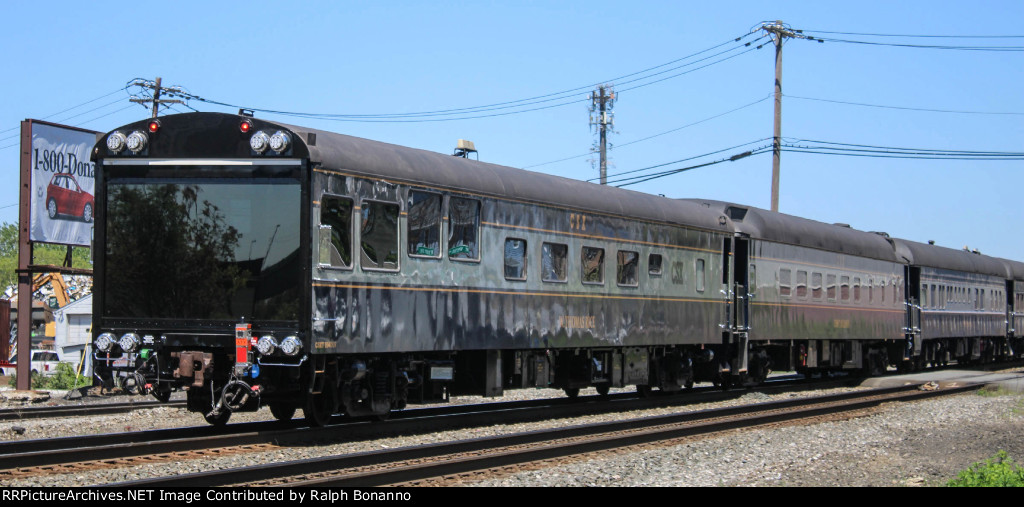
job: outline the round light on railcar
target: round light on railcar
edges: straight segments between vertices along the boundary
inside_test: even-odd
[[[247,120],[242,120],[244,121],[240,122],[239,128],[242,133],[248,133],[252,128],[252,124],[251,122]]]
[[[285,354],[289,356],[293,356],[297,355],[300,351],[302,346],[301,341],[295,336],[287,336],[280,344],[281,351]]]
[[[286,133],[282,131],[278,131],[272,135],[269,141],[270,148],[274,151],[280,154],[288,149],[290,142],[290,136]]]
[[[125,135],[120,132],[115,131],[108,136],[107,141],[107,146],[110,151],[116,154],[121,152],[125,149],[126,145],[126,139]]]
[[[134,351],[138,346],[141,341],[138,335],[134,333],[125,333],[120,339],[118,343],[123,352],[130,353]]]
[[[154,133],[156,133],[160,128],[160,122],[156,120],[153,120],[149,122],[148,127],[149,132]]]
[[[126,145],[128,149],[134,153],[138,153],[144,150],[146,147],[148,140],[147,134],[141,131],[134,131],[126,138]]]
[[[107,332],[99,335],[96,339],[94,343],[95,348],[102,352],[106,352],[110,350],[113,344],[117,341],[116,336],[111,333]]]
[[[269,145],[270,138],[264,131],[257,131],[250,139],[250,146],[253,151],[257,153],[262,153],[266,151]]]
[[[278,342],[272,335],[266,335],[259,338],[257,342],[256,347],[260,354],[265,356],[273,353],[278,347]]]

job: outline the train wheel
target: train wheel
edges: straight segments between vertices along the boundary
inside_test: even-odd
[[[323,392],[316,394],[308,394],[303,408],[304,417],[310,426],[319,427],[326,425],[337,408],[337,399],[332,382],[328,381],[324,387]]]
[[[597,393],[601,396],[606,396],[609,394],[610,390],[610,385],[608,384],[597,384],[596,389]]]
[[[171,396],[172,391],[171,387],[167,386],[159,386],[153,389],[152,394],[157,400],[163,403],[168,402]]]
[[[216,426],[222,426],[226,425],[231,415],[231,411],[225,410],[214,416],[209,415],[211,414],[204,414],[205,420],[210,424]]]
[[[649,398],[652,394],[652,390],[651,386],[647,385],[637,385],[636,387],[638,395],[643,398]]]
[[[280,421],[288,421],[292,419],[297,409],[296,405],[284,403],[274,403],[269,405],[270,411],[275,418]]]
[[[567,397],[572,398],[577,398],[580,392],[580,388],[564,388],[564,391]]]

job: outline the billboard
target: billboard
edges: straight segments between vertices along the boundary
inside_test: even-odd
[[[31,131],[30,171],[31,175],[30,222],[30,241],[80,246],[89,246],[95,210],[95,164],[90,161],[91,151],[96,141],[96,132],[29,120]]]

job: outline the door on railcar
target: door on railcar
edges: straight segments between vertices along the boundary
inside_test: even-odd
[[[904,279],[906,299],[904,303],[906,311],[906,324],[904,329],[907,345],[904,350],[903,358],[908,360],[912,356],[921,354],[923,338],[923,334],[921,326],[921,275],[919,267],[905,266],[905,275]]]
[[[748,371],[748,354],[750,307],[750,239],[744,235],[723,239],[722,282],[727,288],[724,292],[726,303],[726,317],[723,326],[723,343],[731,346],[733,352],[731,368],[734,375],[745,375]]]

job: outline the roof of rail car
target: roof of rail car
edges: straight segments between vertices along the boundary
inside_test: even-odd
[[[684,199],[690,202],[707,205],[717,212],[730,217],[737,232],[748,234],[754,238],[840,253],[897,262],[901,262],[886,237],[879,234],[857,230],[847,226],[830,224],[744,205],[720,201],[695,199]]]
[[[305,140],[311,132],[316,136],[315,146],[307,144],[311,160],[320,164],[321,168],[392,181],[453,190],[473,194],[505,198],[539,204],[650,221],[686,225],[705,229],[732,232],[730,221],[721,214],[700,205],[643,193],[504,166],[418,149],[406,147],[335,133],[295,126],[286,126]]]

